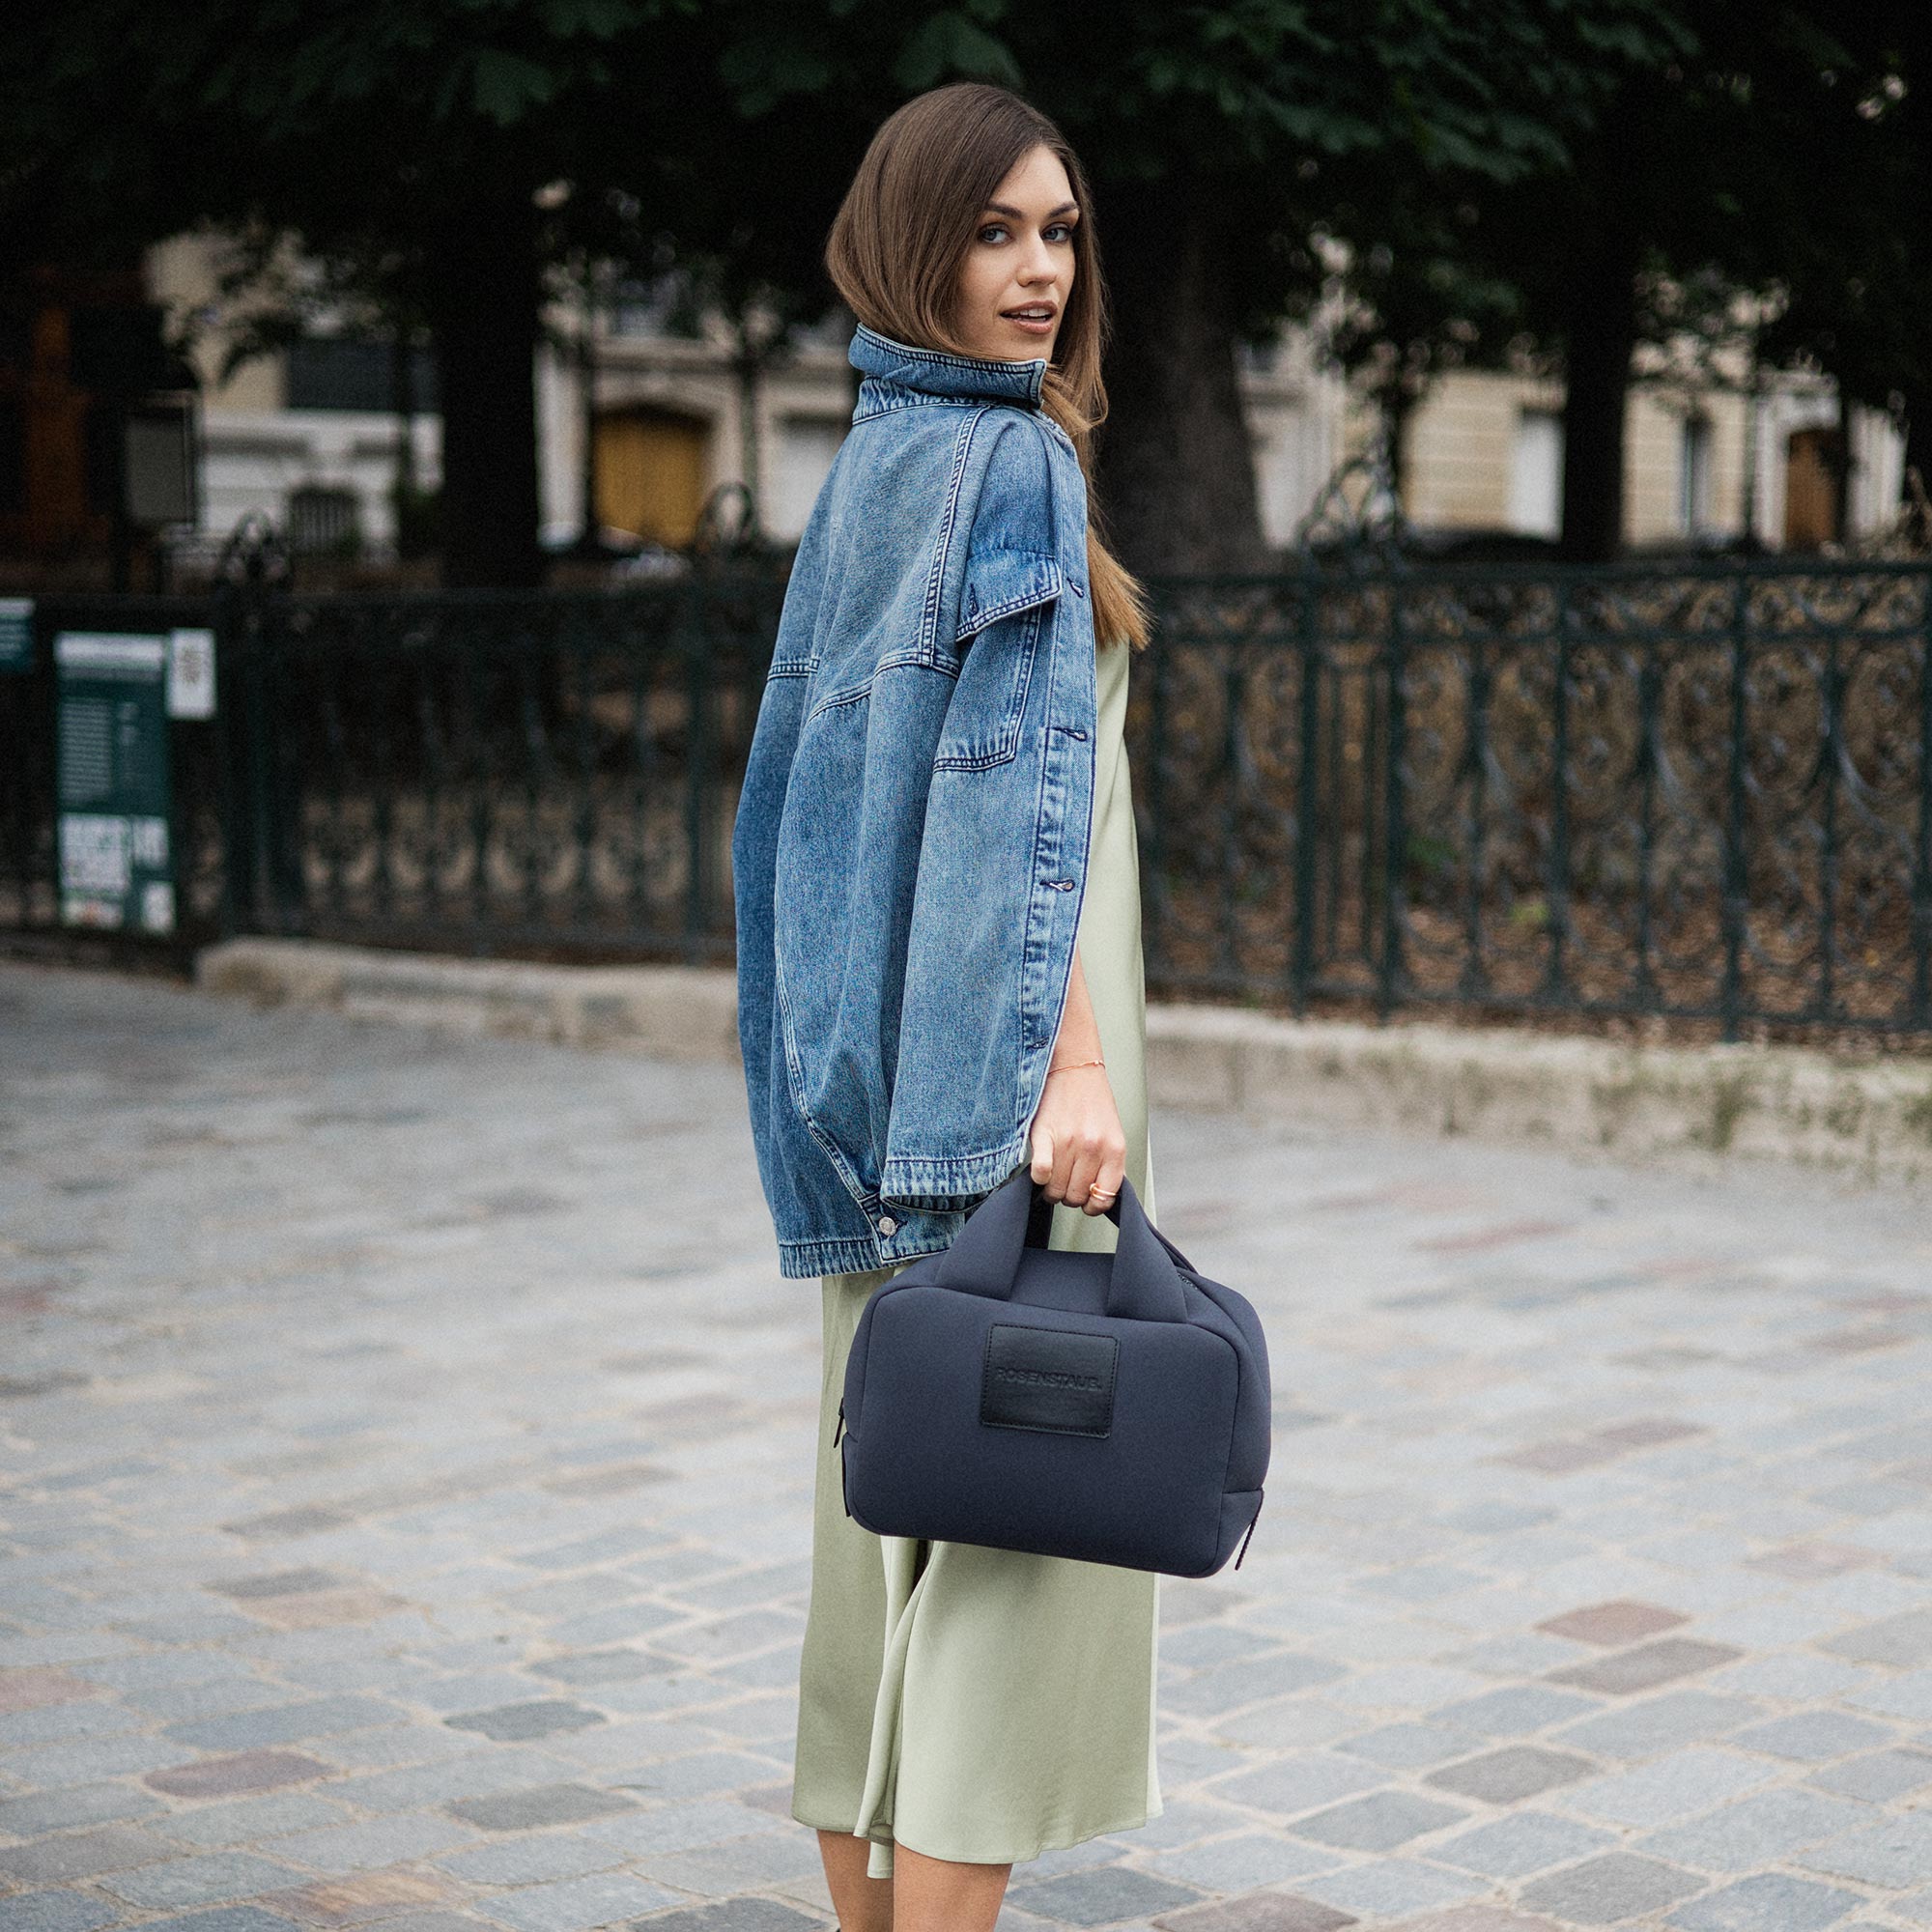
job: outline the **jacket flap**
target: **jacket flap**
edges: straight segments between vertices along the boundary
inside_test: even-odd
[[[1011,613],[1060,597],[1065,582],[1057,559],[1048,553],[1028,550],[988,548],[974,551],[969,556],[961,598],[957,638],[962,639]]]

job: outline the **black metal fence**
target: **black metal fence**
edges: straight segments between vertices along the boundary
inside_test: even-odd
[[[1367,996],[1382,1010],[1429,1004],[1713,1017],[1729,1039],[1747,1019],[1894,1033],[1932,1027],[1932,575],[1924,565],[1722,561],[1699,568],[1394,568],[1161,586],[1161,640],[1137,677],[1135,750],[1147,887],[1149,977],[1169,988],[1268,997],[1300,1009],[1311,996]]]
[[[242,923],[252,929],[478,952],[504,947],[719,960],[732,952],[729,831],[784,586],[770,568],[715,572],[626,592],[269,599],[250,607],[230,687],[245,708],[252,839],[233,888]]]
[[[1264,579],[1169,580],[1156,585],[1157,641],[1134,668],[1130,737],[1140,816],[1149,980],[1158,991],[1253,998],[1301,1010],[1314,1001],[1704,1016],[1730,1038],[1751,1020],[1897,1034],[1932,1031],[1932,571],[1923,565],[1775,561],[1594,569],[1330,565]],[[184,935],[263,931],[482,952],[725,959],[731,948],[728,833],[783,588],[776,570],[745,565],[620,592],[317,597],[231,590],[210,608],[121,601],[42,607],[40,668],[0,681],[0,930],[57,922],[49,634],[59,627],[139,630],[212,622],[219,634],[218,720],[174,726]]]

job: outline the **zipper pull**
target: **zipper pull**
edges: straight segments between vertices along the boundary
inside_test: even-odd
[[[833,1439],[833,1446],[838,1446],[843,1432],[844,1422],[844,1414],[843,1400],[842,1395],[839,1400],[838,1410],[838,1419]]]
[[[1257,1508],[1244,1536],[1234,1567],[1238,1570],[1261,1512],[1262,1502],[1264,1497],[1264,1492],[1259,1493]]]

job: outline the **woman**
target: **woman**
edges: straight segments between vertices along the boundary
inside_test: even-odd
[[[844,1513],[835,1430],[847,1352],[866,1300],[899,1265],[949,1246],[970,1208],[1024,1162],[1055,1204],[1053,1245],[1107,1250],[1123,1173],[1149,1204],[1138,887],[1123,735],[1128,647],[1146,641],[1141,595],[1092,526],[1088,499],[1089,435],[1102,415],[1103,298],[1087,187],[1076,159],[1052,123],[1004,89],[962,83],[909,101],[875,135],[832,229],[827,268],[859,325],[849,355],[862,379],[853,423],[798,547],[733,835],[741,1035],[756,1153],[786,1276],[821,1275],[824,1352],[810,1604],[802,1662],[793,1816],[816,1828],[842,1932],[966,1932],[993,1925],[1012,1863],[1160,1814],[1152,1722],[1158,1594],[1154,1574],[959,1544],[873,1537]]]

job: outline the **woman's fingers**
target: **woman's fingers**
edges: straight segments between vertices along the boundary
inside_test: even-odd
[[[1091,1177],[1082,1167],[1069,1190],[1068,1199],[1090,1215],[1104,1214],[1118,1198],[1124,1173],[1124,1146],[1102,1141],[1094,1151]]]
[[[1119,1197],[1124,1176],[1124,1149],[1118,1151],[1109,1150],[1100,1165],[1097,1178],[1084,1204],[1085,1211],[1091,1215],[1104,1214]]]
[[[1102,1165],[1100,1146],[1097,1141],[1087,1141],[1073,1151],[1064,1198],[1068,1206],[1085,1208],[1089,1192],[1097,1179]]]
[[[1055,1137],[1050,1127],[1037,1123],[1032,1134],[1030,1175],[1035,1183],[1050,1183],[1054,1172],[1055,1158]]]

